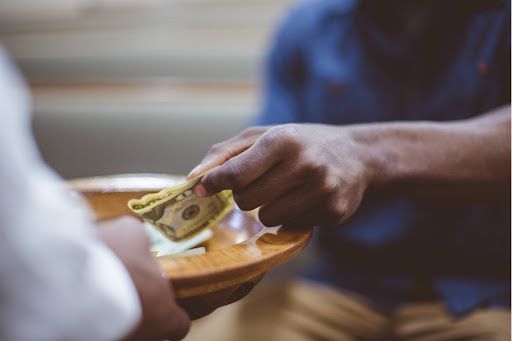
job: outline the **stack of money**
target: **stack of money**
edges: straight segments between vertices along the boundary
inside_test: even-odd
[[[200,176],[173,187],[164,189],[157,193],[148,194],[139,199],[131,199],[128,203],[128,207],[142,218],[146,222],[150,224],[166,237],[173,241],[182,241],[193,237],[202,231],[212,227],[232,210],[233,206],[233,199],[231,191],[224,191],[207,197],[201,198],[197,197],[193,190],[195,186],[200,180]]]

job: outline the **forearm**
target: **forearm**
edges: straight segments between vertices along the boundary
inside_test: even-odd
[[[504,107],[477,118],[450,122],[411,122],[381,123],[357,125],[348,128],[355,141],[359,145],[369,169],[370,187],[403,190],[417,194],[467,194],[501,196],[509,192],[510,186],[510,107]]]

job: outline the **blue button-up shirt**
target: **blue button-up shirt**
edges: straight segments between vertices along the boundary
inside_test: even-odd
[[[367,122],[405,120],[428,120],[443,121],[469,118],[510,102],[510,21],[509,2],[490,5],[487,0],[469,1],[471,9],[461,10],[464,1],[447,2],[434,27],[418,42],[396,34],[392,36],[381,31],[358,1],[336,0],[306,1],[294,7],[283,20],[270,51],[267,64],[263,108],[258,124],[273,124],[293,122],[318,122],[337,125]],[[306,276],[365,294],[383,308],[393,308],[402,303],[419,299],[442,299],[454,313],[463,313],[482,305],[508,306],[510,301],[510,203],[467,203],[421,200],[382,193],[367,196],[356,214],[340,228],[320,230],[318,239],[323,258]]]

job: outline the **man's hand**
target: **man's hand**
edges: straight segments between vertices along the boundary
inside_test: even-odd
[[[362,151],[345,130],[334,126],[307,124],[290,124],[281,126],[252,128],[243,132],[239,136],[212,147],[202,163],[188,176],[193,177],[210,168],[222,164],[203,178],[202,183],[196,187],[196,193],[201,196],[227,189],[233,189],[236,203],[242,210],[250,210],[263,206],[259,212],[260,221],[267,226],[288,225],[307,227],[318,225],[337,225],[352,215],[357,208],[368,185],[370,174]]]
[[[250,128],[236,137],[212,147],[201,164],[192,171],[189,178],[210,170],[194,190],[199,197],[226,189],[232,189],[238,206],[245,211],[261,207],[259,214],[262,223],[268,226],[281,225],[306,226],[339,224],[353,214],[358,207],[365,191],[370,187],[382,190],[446,200],[485,201],[510,197],[510,107],[501,107],[490,113],[471,119],[449,122],[394,122],[339,126],[312,124],[292,124],[270,127]]]
[[[214,167],[222,164],[229,159],[236,156],[249,148],[266,132],[274,126],[259,126],[257,127],[252,127],[245,130],[236,136],[230,139],[212,146],[200,164],[193,169],[187,176],[189,179],[197,176]]]
[[[126,340],[160,341],[165,339],[178,340],[185,336],[189,328],[189,319],[186,313],[176,304],[171,286],[168,280],[162,277],[161,270],[149,251],[149,239],[143,228],[142,224],[136,219],[129,217],[123,217],[118,219],[101,223],[99,231],[102,239],[113,251],[124,264],[132,278],[139,296],[142,308],[142,319],[134,331],[128,336]]]

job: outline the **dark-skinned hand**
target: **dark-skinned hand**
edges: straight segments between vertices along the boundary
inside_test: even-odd
[[[231,139],[215,145],[210,149],[202,162],[189,174],[189,178],[196,176],[210,169],[210,171],[195,188],[196,194],[204,196],[226,189],[233,190],[236,203],[242,210],[250,210],[260,207],[259,216],[262,223],[267,226],[286,225],[305,227],[320,225],[337,225],[352,215],[358,207],[369,182],[371,175],[366,163],[363,150],[353,139],[349,131],[335,126],[312,124],[288,124],[279,126],[250,128]]]

